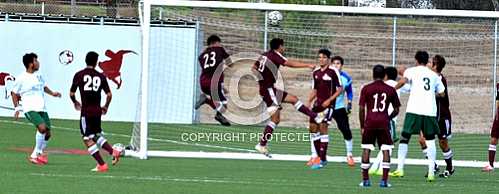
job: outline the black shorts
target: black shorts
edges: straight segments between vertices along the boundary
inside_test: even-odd
[[[440,130],[440,134],[439,132],[438,137],[440,140],[447,139],[451,138],[452,134],[451,129],[451,119],[449,118],[440,118],[438,121],[439,128]]]
[[[206,95],[206,96],[214,101],[220,102],[223,104],[227,104],[227,99],[223,90],[224,84],[223,82],[219,82],[217,87],[214,87],[212,88],[211,81],[207,80],[209,81],[201,81],[201,83],[200,84],[202,93]],[[211,89],[216,89],[216,91],[211,91],[213,90]]]
[[[393,143],[390,133],[391,132],[387,129],[364,129],[364,133],[362,135],[362,139],[361,143],[363,148],[366,149],[371,149],[371,151],[374,147],[374,144],[377,143],[378,147],[381,147],[382,145],[386,145],[390,146],[394,144]],[[370,148],[366,147],[368,144]]]
[[[96,134],[98,134],[102,132],[101,123],[101,117],[99,116],[91,116],[93,117],[85,116],[81,116],[80,121],[80,132],[84,139],[89,139],[93,138]]]
[[[274,88],[276,87],[263,88],[265,87],[260,87],[259,91],[260,95],[265,103],[267,107],[276,106],[280,106],[282,102],[286,97],[288,94],[287,92]]]

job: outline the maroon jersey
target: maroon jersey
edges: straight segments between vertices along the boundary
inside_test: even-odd
[[[441,80],[445,88],[444,92],[446,96],[442,97],[436,97],[437,109],[437,118],[440,119],[450,119],[451,117],[451,113],[449,107],[450,106],[449,101],[448,91],[447,87],[447,83],[446,79],[442,74],[441,76]]]
[[[276,83],[276,79],[278,75],[278,70],[280,66],[284,64],[287,60],[283,55],[278,52],[273,50],[269,50],[261,55],[259,59],[255,63],[255,67],[259,73],[259,78],[258,76],[260,88],[269,88],[273,87],[274,83]]]
[[[223,61],[229,57],[229,55],[225,50],[223,47],[217,47],[219,46],[215,47],[209,47],[204,50],[198,58],[198,60],[202,70],[200,78],[200,82],[205,82],[210,83],[212,78],[214,75],[216,70]],[[224,81],[223,80],[223,70],[219,81],[220,82]]]
[[[339,72],[334,67],[330,66],[323,70],[321,68],[317,68],[317,69],[313,71],[313,87],[316,91],[316,105],[320,106],[321,104],[329,98],[336,92],[336,88],[341,86],[339,80]],[[330,103],[333,107],[336,103]]]
[[[376,80],[364,86],[361,91],[359,102],[359,106],[367,108],[366,109],[367,114],[365,118],[364,129],[388,129],[390,119],[388,113],[388,108],[390,103],[394,107],[400,107],[400,102],[396,90],[392,87],[386,84],[381,80]]]
[[[75,93],[78,88],[79,90],[82,103],[81,114],[83,116],[99,116],[102,114],[101,105],[101,92],[103,89],[105,93],[111,92],[110,91],[106,77],[101,73],[92,68],[85,68],[75,74],[73,80],[72,85],[70,91]]]

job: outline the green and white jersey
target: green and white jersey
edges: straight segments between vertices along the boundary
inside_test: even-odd
[[[47,112],[44,98],[44,88],[46,85],[46,83],[42,76],[38,72],[32,73],[24,72],[17,76],[12,91],[13,92],[21,96],[21,100],[22,108],[23,112],[26,113],[31,111],[42,112]]]
[[[407,69],[404,73],[403,77],[407,79],[410,86],[410,94],[407,107],[406,112],[415,114],[419,115],[430,116],[435,117],[437,112],[436,101],[436,93],[442,93],[446,89],[438,75],[429,68],[425,66],[415,66]]]

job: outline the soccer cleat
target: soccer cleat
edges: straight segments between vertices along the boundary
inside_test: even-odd
[[[113,149],[112,157],[113,155],[112,164],[113,166],[117,164],[119,162],[122,152],[123,151],[119,151],[115,149]]]
[[[494,167],[493,167],[489,164],[486,165],[486,166],[482,168],[482,172],[490,172],[494,171]]]
[[[39,155],[37,158],[37,160],[43,164],[47,164],[48,162],[48,156],[45,154],[41,154],[43,155]]]
[[[39,160],[37,156],[37,158],[28,157],[28,161],[32,163],[32,164],[43,165],[45,164]]]
[[[101,165],[96,164],[98,165],[94,168],[90,170],[93,172],[107,172],[108,170],[108,166],[106,163],[102,165]]]
[[[353,158],[353,156],[347,156],[347,164],[352,167],[355,166],[355,162]]]
[[[205,95],[203,94],[202,93],[199,97],[198,101],[196,101],[195,108],[195,110],[199,109],[203,104],[205,104],[207,99]]]
[[[433,172],[435,173],[433,174],[438,174],[440,170],[439,166],[435,163]],[[428,177],[428,173],[426,173],[424,177],[426,177],[424,178]]]
[[[328,162],[326,161],[320,161],[320,162],[319,164],[315,164],[311,166],[311,170],[312,169],[316,170],[322,168],[326,166]]]
[[[221,125],[225,126],[229,126],[231,125],[228,121],[221,113],[217,112],[216,117],[215,115],[215,120],[217,120]]]
[[[255,147],[255,151],[256,150],[260,153],[270,158],[271,158],[271,157],[268,150],[267,146],[262,146],[259,144],[258,143]]]
[[[391,183],[390,185],[387,181],[384,180],[381,180],[380,184],[378,185],[383,188],[387,188],[391,187]]]
[[[310,159],[306,164],[307,166],[311,166],[315,164],[320,164],[320,158],[318,157],[311,157]]]
[[[450,170],[445,170],[443,173],[439,174],[439,177],[443,178],[447,178],[451,176],[455,171],[455,169],[451,169],[453,170],[448,171]]]
[[[389,176],[396,177],[404,177],[404,173],[403,170],[397,170],[393,172],[391,172],[390,171]]]
[[[435,176],[433,175],[428,175],[427,179],[425,180],[428,182],[434,182],[435,180]]]
[[[371,185],[371,184],[370,180],[364,180],[358,185],[361,187],[370,187]]]

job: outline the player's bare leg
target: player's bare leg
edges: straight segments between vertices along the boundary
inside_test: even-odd
[[[287,103],[293,104],[295,107],[295,109],[304,114],[314,119],[316,123],[322,123],[324,117],[312,111],[301,102],[296,96],[289,94],[284,98],[284,102]]]
[[[107,165],[102,158],[99,152],[99,149],[97,145],[92,139],[85,137],[84,138],[84,143],[86,146],[89,153],[96,161],[97,162],[97,166],[93,169],[90,171],[99,172],[105,172],[108,170],[108,166]]]
[[[307,166],[311,166],[315,164],[319,164],[320,163],[320,159],[318,156],[318,151],[320,147],[320,138],[319,125],[316,123],[309,123],[310,141],[311,152],[311,156],[310,160],[306,163]]]
[[[455,171],[454,167],[452,163],[453,152],[448,144],[448,139],[446,138],[439,140],[439,145],[442,151],[444,159],[446,163],[446,169],[443,173],[439,174],[439,177],[446,178],[452,175]]]
[[[498,138],[492,137],[491,136],[491,140],[489,145],[488,154],[488,158],[489,164],[485,166],[482,170],[484,172],[489,172],[494,171],[494,164],[496,151],[497,139]]]
[[[255,146],[255,149],[260,153],[261,153],[270,158],[271,156],[267,145],[269,140],[271,140],[273,132],[279,123],[280,121],[280,111],[278,107],[275,111],[276,112],[271,113],[271,118],[264,129],[262,136],[259,143]]]
[[[362,154],[361,168],[362,170],[362,181],[359,185],[359,186],[364,187],[370,187],[371,185],[371,183],[369,179],[369,175],[368,171],[370,167],[370,163],[369,159],[371,150],[369,149],[364,148]]]
[[[112,165],[116,165],[119,161],[122,153],[121,154],[122,150],[116,150],[110,145],[105,137],[100,134],[98,135],[96,135],[92,140],[97,143],[98,146],[108,152],[108,154],[112,156],[113,157],[112,164]]]
[[[388,182],[388,178],[390,167],[390,157],[391,147],[388,145],[382,145],[381,148],[383,155],[383,161],[381,165],[382,171],[382,178],[380,183],[380,187],[391,187],[391,186]]]

